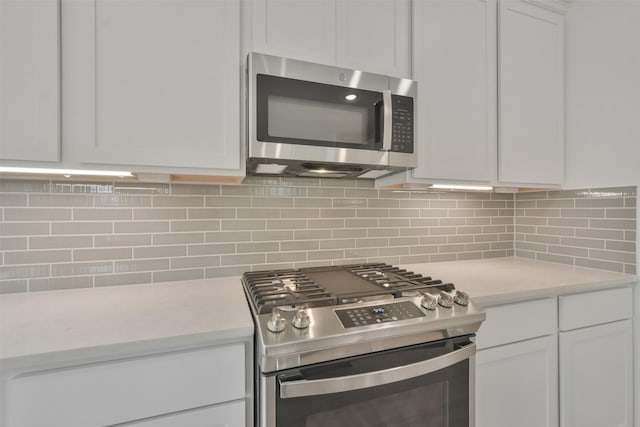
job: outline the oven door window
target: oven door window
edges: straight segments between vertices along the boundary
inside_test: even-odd
[[[257,136],[258,141],[377,150],[382,149],[383,127],[383,101],[381,92],[370,91],[259,74],[256,76],[257,92],[256,104]]]
[[[430,373],[370,387],[362,387],[362,374],[406,366],[454,353],[465,346],[449,340],[435,343],[379,353],[326,364],[307,369],[300,369],[278,375],[276,407],[276,426],[336,427],[341,426],[391,427],[395,426],[410,427],[469,427],[470,400],[469,357]],[[301,387],[289,394],[306,394],[300,397],[284,397],[282,385],[289,381],[306,382],[313,385],[306,390]],[[322,380],[337,379],[340,383],[338,388],[345,391],[326,392],[336,386],[324,386]],[[359,378],[360,382],[355,390],[344,378]],[[313,394],[314,389],[320,394]]]

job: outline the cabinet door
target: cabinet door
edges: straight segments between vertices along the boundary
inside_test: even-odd
[[[562,184],[564,177],[564,92],[563,85],[564,15],[521,1],[501,1],[499,5],[499,117],[499,181],[504,182],[515,182],[539,184]]]
[[[65,75],[65,93],[68,97],[69,131],[76,147],[79,161],[90,163],[171,167],[237,169],[240,163],[240,53],[239,34],[240,18],[239,3],[233,0],[135,1],[111,0],[63,1],[63,20],[67,34],[64,45],[68,71]]]
[[[438,0],[414,2],[414,78],[418,80],[417,135],[418,168],[413,171],[414,177],[450,180],[494,181],[496,177],[496,90],[496,3],[492,0],[473,0],[451,1]]]
[[[60,86],[59,41],[59,0],[1,0],[0,5],[0,158],[9,160],[60,161],[60,101],[59,90]]]
[[[336,57],[336,0],[253,0],[248,3],[251,10],[252,34],[252,50],[257,52],[296,59],[305,61],[335,65]]]
[[[410,42],[411,28],[411,3],[407,0],[345,0],[337,2],[337,65],[348,68],[363,70],[370,72],[407,78],[411,78],[411,46]]]
[[[476,427],[549,427],[558,425],[558,386],[557,335],[540,338],[478,351],[476,358]]]
[[[633,397],[632,328],[631,319],[598,326],[560,333],[560,418],[562,427],[631,427],[633,423]]]

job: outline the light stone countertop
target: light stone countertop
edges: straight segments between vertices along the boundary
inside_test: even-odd
[[[0,295],[0,362],[2,371],[36,369],[146,354],[252,339],[254,328],[239,277],[137,285]]]
[[[239,276],[225,278],[126,286],[1,295],[0,300],[0,360],[2,371],[25,371],[140,355],[249,339],[253,334],[253,324]],[[403,265],[406,269],[456,284],[456,288],[466,291],[474,302],[485,306],[609,288],[637,283],[637,276],[510,257],[494,259]]]
[[[571,293],[578,293],[599,290],[635,283],[639,280],[637,276],[594,269],[570,266],[562,264],[511,257],[490,259],[402,265],[403,268],[447,282],[452,282],[456,288],[467,292],[472,300],[481,305],[487,306],[554,296]]]

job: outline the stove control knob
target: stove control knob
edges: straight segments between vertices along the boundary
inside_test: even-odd
[[[279,332],[283,331],[286,325],[286,321],[281,315],[279,308],[273,308],[272,315],[267,324],[267,329],[272,332]]]
[[[428,310],[434,310],[437,308],[437,304],[438,298],[435,296],[431,294],[427,293],[425,293],[422,298],[421,305],[422,307]]]
[[[446,292],[442,291],[438,300],[438,304],[443,307],[446,308],[451,308],[453,305],[454,300],[451,294],[450,294]]]
[[[467,306],[469,303],[469,298],[468,294],[462,291],[458,290],[457,290],[455,295],[454,298],[454,302],[459,305],[463,306]]]
[[[295,328],[302,329],[308,328],[310,324],[310,319],[308,314],[306,310],[302,309],[299,309],[296,313],[292,321],[292,324]]]

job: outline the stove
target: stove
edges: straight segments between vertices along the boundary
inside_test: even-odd
[[[449,421],[446,426],[472,426],[471,401],[474,397],[474,336],[486,314],[473,303],[465,292],[446,282],[383,263],[365,263],[349,265],[248,272],[243,275],[242,282],[255,323],[256,422],[261,426],[291,425],[291,418],[301,425],[359,425],[349,416],[345,424],[335,424],[337,414],[348,406],[348,414],[373,421],[370,408],[356,416],[363,399],[375,407],[380,405],[372,396],[393,400],[404,393],[419,401],[398,415],[397,425],[423,425],[425,410],[433,405],[424,405],[425,394],[435,393],[431,400],[441,398],[449,420],[457,420],[453,406],[460,406],[460,393],[465,404],[460,413],[465,415],[457,421]],[[441,384],[432,390],[423,388],[432,383]],[[322,396],[323,407],[315,397]],[[412,423],[414,409],[419,412]],[[396,421],[388,421],[385,425],[396,425]]]
[[[474,306],[465,292],[456,289],[454,285],[384,263],[360,264],[249,272],[243,274],[242,281],[256,325],[256,359],[264,372],[324,361],[318,347],[345,355],[356,355],[365,346],[379,348],[381,339],[404,337],[415,333],[430,335],[431,340],[476,332],[485,314]],[[345,343],[362,345],[350,350],[344,347]]]

